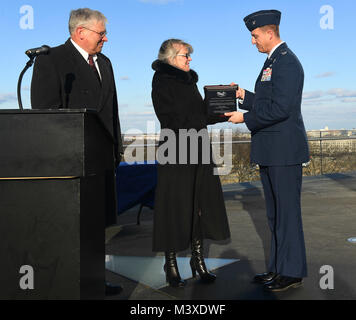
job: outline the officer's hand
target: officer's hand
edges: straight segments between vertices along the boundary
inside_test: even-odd
[[[244,117],[242,112],[236,111],[235,112],[231,112],[223,114],[226,116],[231,118],[228,119],[228,122],[231,122],[236,124],[239,123],[243,123],[244,121]]]

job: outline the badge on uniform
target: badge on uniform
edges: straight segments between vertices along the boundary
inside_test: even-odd
[[[263,70],[263,74],[261,80],[262,81],[271,81],[272,72],[272,68],[265,68],[267,69]]]

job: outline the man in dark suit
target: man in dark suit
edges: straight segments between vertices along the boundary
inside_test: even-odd
[[[298,59],[288,47],[286,43],[281,41],[279,34],[280,12],[276,10],[261,10],[245,17],[244,21],[252,36],[252,42],[261,53],[267,53],[268,57],[257,79],[255,86],[255,94],[241,88],[236,92],[240,108],[249,111],[244,113],[238,111],[224,114],[230,117],[229,121],[235,123],[245,123],[251,133],[252,138],[251,149],[251,162],[259,165],[261,178],[264,190],[268,221],[272,236],[270,258],[267,272],[255,276],[254,282],[263,284],[265,289],[269,291],[281,291],[294,287],[299,287],[302,283],[302,278],[307,276],[306,256],[302,223],[301,206],[302,164],[309,161],[309,152],[307,139],[301,112],[301,105],[304,76],[303,69]]]
[[[106,18],[102,13],[85,8],[71,11],[69,22],[70,39],[64,44],[51,49],[48,55],[39,56],[35,63],[31,87],[31,103],[33,109],[50,108],[80,108],[97,109],[98,117],[112,138],[112,159],[108,160],[109,168],[105,168],[106,192],[106,204],[105,221],[107,227],[116,223],[117,212],[116,207],[116,197],[115,170],[120,161],[122,150],[121,134],[118,113],[118,105],[113,70],[110,60],[101,53],[104,43],[108,41],[106,34]],[[120,287],[107,284],[106,289],[108,293],[115,293],[120,291]]]

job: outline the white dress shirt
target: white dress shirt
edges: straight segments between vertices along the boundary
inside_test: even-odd
[[[83,57],[88,64],[89,64],[89,54],[83,49],[75,42],[71,39],[71,41],[74,46],[79,52]],[[93,55],[93,59],[96,67],[98,71],[99,77],[100,75],[100,79],[102,79],[98,63],[97,64],[97,59],[98,59],[97,55]]]

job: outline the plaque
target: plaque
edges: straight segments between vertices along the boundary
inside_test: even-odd
[[[210,86],[204,86],[205,100],[206,106],[207,104],[208,114],[213,115],[223,115],[224,113],[236,111],[237,110],[236,95],[236,90],[238,89],[238,85],[233,86],[227,85],[212,85]]]

